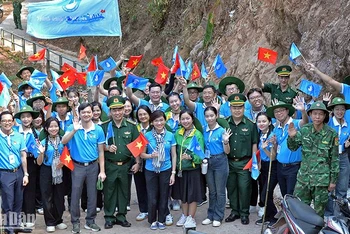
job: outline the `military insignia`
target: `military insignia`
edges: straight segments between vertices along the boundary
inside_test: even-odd
[[[246,132],[250,129],[246,128],[240,129],[244,132]]]
[[[286,71],[288,70],[284,67],[283,69],[282,67],[282,71]]]
[[[322,144],[327,144],[328,146],[329,142],[327,141],[322,141]]]
[[[321,105],[318,103],[315,105],[319,107]]]
[[[290,97],[286,97],[286,100],[290,100],[292,98]]]
[[[239,96],[235,96],[234,99],[235,101],[240,100]]]
[[[124,132],[125,135],[130,135],[132,133],[130,132]]]
[[[13,141],[13,144],[17,144],[17,142],[15,141]]]
[[[337,136],[334,141],[335,146],[336,145],[339,145],[339,138]]]
[[[113,102],[119,102],[119,99],[118,98],[114,98]]]
[[[336,100],[339,102],[342,100],[339,98]]]

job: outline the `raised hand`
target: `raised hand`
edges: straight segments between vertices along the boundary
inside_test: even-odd
[[[324,94],[322,98],[322,100],[326,102],[330,102],[332,97],[332,94],[328,92]]]
[[[299,97],[301,96],[296,96],[293,100],[293,107],[297,110],[301,111],[305,110],[305,103],[303,99],[304,98]]]
[[[272,106],[276,105],[279,101],[278,99],[274,98],[275,99],[271,100]]]
[[[225,130],[225,131],[223,135],[223,141],[225,142],[229,142],[229,139],[232,134],[231,130],[232,129],[228,128],[226,129]]]
[[[217,97],[214,99],[213,99],[211,103],[212,103],[212,104],[217,110],[219,112],[221,104],[219,98]]]
[[[81,124],[79,122],[78,117],[74,117],[73,122],[73,127],[76,132],[81,126]]]

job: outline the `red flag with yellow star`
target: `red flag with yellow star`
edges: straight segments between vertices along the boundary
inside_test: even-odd
[[[129,60],[127,64],[124,66],[131,69],[137,66],[141,60],[143,56],[144,55],[140,55],[138,56],[130,56]]]
[[[79,52],[78,59],[80,60],[86,57],[86,48],[82,45],[84,44],[81,44]]]
[[[57,79],[58,84],[62,87],[63,90],[65,90],[71,86],[75,84],[74,83],[76,79],[76,73],[73,71],[68,71],[64,73]]]
[[[60,159],[61,163],[65,165],[67,167],[72,171],[74,170],[74,165],[70,155],[70,153],[67,147],[68,146],[65,146],[60,157]]]
[[[139,155],[143,152],[145,147],[146,147],[149,142],[148,141],[142,133],[141,131],[140,134],[135,140],[130,143],[126,145],[127,147],[130,151],[134,157],[139,157]]]
[[[259,47],[258,52],[258,59],[262,61],[274,64],[276,64],[278,53],[275,51],[265,48]]]
[[[85,72],[77,72],[76,75],[76,79],[78,83],[78,84],[85,85],[86,85],[86,83],[87,73]]]
[[[198,63],[195,63],[193,69],[191,76],[191,79],[192,81],[197,79],[197,78],[201,77],[201,73],[197,64]]]
[[[28,58],[29,61],[39,61],[44,59],[45,58],[46,48],[45,48],[30,56]]]
[[[168,79],[168,74],[170,69],[168,68],[163,64],[159,64],[158,67],[158,72],[156,76],[155,81],[156,82],[159,84],[163,85],[166,84],[166,83]]]
[[[163,61],[161,55],[160,57],[153,59],[151,62],[152,65],[157,66],[160,64],[163,64]]]
[[[76,72],[77,70],[73,67],[70,65],[66,63],[64,63],[61,68],[61,71],[65,72],[69,71],[73,71]]]

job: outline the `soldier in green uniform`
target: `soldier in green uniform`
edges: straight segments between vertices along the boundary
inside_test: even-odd
[[[232,222],[241,217],[241,223],[245,225],[249,224],[249,210],[251,194],[251,173],[247,170],[243,170],[244,167],[252,157],[253,152],[257,151],[258,134],[256,125],[244,116],[244,104],[246,100],[245,95],[238,93],[230,96],[228,100],[232,116],[228,120],[232,134],[229,140],[230,148],[231,150],[228,156],[229,166],[229,174],[227,184],[228,197],[230,201],[231,214],[224,220],[227,222]]]
[[[136,173],[139,169],[140,164],[139,157],[136,159],[136,163],[131,168],[132,159],[132,155],[126,145],[135,140],[139,135],[136,124],[124,118],[124,107],[125,101],[123,97],[119,96],[114,96],[107,99],[107,104],[110,109],[111,120],[103,124],[102,127],[106,135],[105,160],[105,169],[107,178],[104,182],[104,195],[105,229],[109,229],[113,227],[114,224],[120,225],[124,227],[130,227],[131,225],[126,219],[127,207],[129,196],[128,174],[130,167],[132,172]],[[118,212],[116,216],[113,215],[117,206],[118,208]]]
[[[308,111],[308,115],[312,118],[312,123],[306,124],[298,131],[294,128],[294,123],[289,124],[288,132],[289,136],[287,142],[289,150],[296,150],[302,145],[302,161],[301,166],[298,172],[296,185],[294,195],[298,196],[302,201],[309,205],[313,199],[315,211],[322,217],[328,200],[328,192],[335,189],[337,179],[339,171],[338,150],[338,135],[332,128],[327,125],[329,119],[329,115],[326,106],[320,101],[313,103]]]
[[[279,82],[278,84],[270,83],[262,83],[259,76],[258,71],[257,69],[254,70],[254,74],[256,82],[258,87],[262,89],[263,92],[267,92],[271,94],[271,102],[275,99],[282,101],[288,104],[293,104],[293,99],[297,96],[297,92],[293,89],[291,87],[289,84],[290,76],[292,69],[291,67],[287,65],[282,65],[284,66],[279,66],[275,71],[278,75]]]
[[[22,5],[20,0],[13,0],[13,12],[14,22],[17,30],[18,29],[23,30],[21,23],[21,13]]]

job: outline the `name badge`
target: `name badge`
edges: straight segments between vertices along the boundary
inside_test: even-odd
[[[277,152],[275,153],[279,154],[280,152],[281,146],[279,144],[277,147]]]
[[[15,156],[12,154],[10,154],[9,157],[9,163],[13,165],[14,163],[15,165]]]
[[[209,150],[205,150],[205,158],[210,158],[210,151]]]

